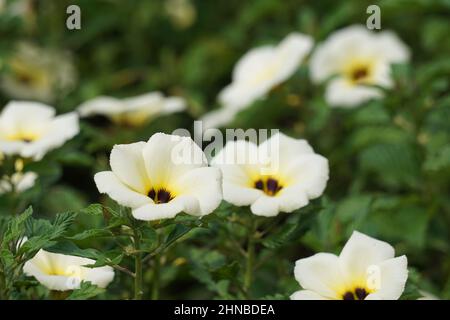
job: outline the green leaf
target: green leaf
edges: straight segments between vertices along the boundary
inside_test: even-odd
[[[74,290],[69,296],[66,300],[84,300],[92,298],[96,296],[105,292],[105,289],[100,288],[94,285],[89,282],[82,282],[79,289]]]

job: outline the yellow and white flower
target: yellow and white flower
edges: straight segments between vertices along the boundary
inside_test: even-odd
[[[109,118],[116,123],[133,126],[140,126],[161,115],[170,114],[176,112],[183,111],[186,107],[186,103],[182,98],[176,97],[164,97],[162,93],[158,92],[149,93],[130,98],[120,99],[104,96],[98,97],[85,102],[78,107],[78,111],[82,117],[86,117],[96,115],[101,115]]]
[[[409,61],[410,54],[408,49],[394,33],[387,31],[377,33],[370,31],[364,27],[355,25],[335,32],[316,48],[311,58],[310,67],[311,77],[314,83],[320,83],[335,75],[328,84],[325,95],[327,101],[331,106],[354,107],[371,99],[382,97],[382,91],[373,85],[389,88],[392,86],[391,71],[391,64]]]
[[[295,268],[295,277],[304,290],[298,291],[291,295],[291,299],[297,300],[398,300],[404,290],[408,274],[406,256],[395,257],[395,252],[393,247],[387,243],[355,231],[342,250],[339,256],[328,253],[319,253],[307,258],[297,260]]]
[[[69,113],[55,117],[55,109],[42,103],[22,101],[12,101],[7,104],[0,114],[0,151],[6,155],[19,155],[25,158],[32,158],[35,160],[39,160],[49,151],[62,145],[68,140],[74,137],[79,131],[78,117],[76,113]]]
[[[16,172],[10,177],[4,176],[0,181],[0,195],[6,193],[13,191],[20,193],[25,191],[33,187],[38,176],[35,172]]]
[[[8,66],[7,72],[3,72],[0,78],[0,89],[11,98],[29,100],[36,100],[48,103],[54,101],[56,97],[66,93],[74,87],[77,78],[76,71],[72,63],[70,55],[66,53],[50,49],[39,48],[29,43],[19,43],[16,52],[5,61]]]
[[[209,113],[202,119],[205,123],[205,127],[212,127],[224,125],[233,118],[235,114],[244,108],[252,104],[255,100],[265,96],[271,89],[285,81],[293,75],[313,46],[313,40],[309,36],[294,32],[285,37],[277,46],[268,45],[255,48],[246,53],[237,63],[233,71],[232,78],[232,83],[223,89],[219,95],[219,101],[224,108]]]
[[[100,192],[107,194],[121,205],[132,208],[132,213],[135,218],[141,220],[156,220],[166,218],[172,218],[182,211],[191,215],[202,216],[210,213],[217,208],[222,199],[220,170],[207,166],[207,162],[202,150],[190,138],[160,133],[156,133],[146,142],[140,142],[124,145],[116,145],[111,152],[110,163],[112,171],[100,172],[95,175],[95,181]]]
[[[280,212],[291,212],[307,205],[310,199],[318,198],[325,189],[329,174],[328,162],[326,158],[315,153],[307,141],[294,139],[280,133],[273,136],[258,146],[254,143],[243,140],[228,142],[224,148],[214,157],[211,163],[222,170],[223,180],[223,199],[237,206],[245,206],[250,205],[253,214],[263,216],[275,216]]]
[[[90,282],[99,287],[104,288],[114,279],[114,272],[112,267],[108,266],[93,268],[85,267],[96,262],[91,259],[67,255],[48,252],[44,250],[40,250],[35,256],[24,264],[23,270],[26,275],[36,278],[39,282],[50,290],[61,291],[65,291],[79,289],[81,282]]]

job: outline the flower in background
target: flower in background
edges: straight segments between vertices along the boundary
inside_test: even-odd
[[[188,28],[195,22],[197,14],[195,7],[190,0],[165,0],[165,8],[166,12],[170,19],[173,24],[180,29],[184,29]]]
[[[24,264],[23,270],[26,275],[34,277],[44,286],[51,290],[62,291],[74,290],[80,288],[80,283],[84,281],[89,282],[99,287],[104,288],[114,279],[114,272],[111,266],[107,266],[91,268],[85,266],[95,264],[95,260],[80,257],[54,253],[40,250],[35,256]]]
[[[139,126],[144,124],[161,115],[169,114],[181,111],[186,108],[186,103],[182,98],[176,97],[165,97],[159,92],[153,92],[126,99],[120,99],[104,96],[95,98],[85,102],[79,106],[77,110],[82,117],[86,117],[96,115],[101,115],[109,118],[116,123],[131,126]]]
[[[391,32],[385,31],[377,33],[368,30],[362,26],[351,26],[331,34],[323,43],[318,45],[311,58],[310,66],[311,78],[316,83],[320,83],[335,75],[328,84],[325,95],[326,100],[331,106],[354,107],[371,99],[382,97],[383,93],[380,89],[372,86],[379,86],[387,88],[392,87],[391,70],[391,64],[405,62],[409,60],[410,53],[407,47]]]
[[[69,113],[55,117],[55,109],[42,103],[22,101],[11,101],[5,107],[0,114],[0,151],[6,155],[19,155],[25,158],[32,158],[39,161],[48,151],[61,146],[68,140],[78,134],[79,128],[78,117],[76,113]]]
[[[55,50],[40,48],[28,43],[20,43],[17,48],[14,54],[5,61],[7,68],[0,78],[0,89],[6,94],[12,98],[18,99],[35,100],[46,102],[52,102],[57,97],[65,94],[72,89],[76,81],[76,72],[71,62],[69,55]]]
[[[223,178],[223,194],[224,200],[238,206],[245,206],[250,205],[253,214],[263,216],[276,216],[280,212],[291,212],[307,205],[310,199],[318,198],[324,191],[329,175],[329,169],[327,159],[315,153],[307,141],[294,139],[282,134],[276,134],[258,146],[254,143],[243,140],[228,142],[224,148],[214,157],[211,163],[221,169]]]
[[[286,37],[276,46],[270,46],[268,45],[255,48],[246,53],[237,63],[233,71],[232,78],[232,83],[223,89],[219,95],[219,100],[223,108],[212,112],[202,117],[206,127],[213,127],[223,125],[232,120],[237,112],[250,105],[257,99],[264,97],[271,89],[285,81],[292,76],[311,49],[313,45],[313,41],[311,37],[298,33],[291,33]]]
[[[0,182],[0,195],[10,192],[14,191],[20,193],[21,193],[33,187],[38,176],[35,172],[15,172],[11,177],[3,176]]]
[[[295,277],[304,290],[298,291],[291,295],[291,299],[297,300],[398,300],[404,290],[408,274],[406,256],[395,257],[395,252],[393,247],[387,243],[355,231],[342,250],[339,256],[328,253],[319,253],[307,258],[297,260],[295,268]]]
[[[202,216],[210,213],[218,207],[222,198],[220,182],[221,177],[220,172],[217,168],[208,167],[203,151],[190,138],[156,133],[147,142],[140,142],[124,145],[117,145],[113,148],[110,158],[111,171],[97,173],[94,178],[99,192],[107,194],[121,205],[132,208],[132,213],[135,218],[141,220],[156,220],[166,218],[172,218],[181,212],[198,216]],[[187,158],[179,157],[185,154]]]

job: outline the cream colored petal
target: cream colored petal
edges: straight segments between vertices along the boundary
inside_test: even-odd
[[[320,295],[329,299],[339,299],[338,294],[343,286],[347,283],[342,273],[338,257],[332,254],[326,253],[319,253],[310,257],[298,260],[296,263],[294,272],[296,280],[299,282],[303,289],[315,292]]]
[[[174,199],[167,203],[158,204],[150,203],[134,209],[132,210],[132,214],[135,219],[147,221],[151,221],[155,220],[173,218],[179,213],[183,212],[184,208],[188,207],[192,210],[198,209],[198,200],[194,197],[185,196],[181,196]]]
[[[356,231],[355,230],[342,250],[339,257],[344,272],[350,277],[356,279],[366,279],[368,276],[370,271],[370,267],[378,264],[385,260],[390,259],[394,257],[394,248],[389,244],[383,241],[378,240]]]
[[[184,211],[189,214],[202,216],[210,213],[218,207],[222,199],[221,175],[220,168],[202,167],[190,171],[181,176],[175,183],[176,194],[177,193],[181,195],[186,195],[194,197],[198,200],[198,209],[194,211],[187,207],[184,208]]]
[[[399,299],[404,290],[406,282],[408,277],[407,260],[406,256],[400,256],[400,257],[389,259],[382,262],[377,265],[379,269],[379,276],[380,276],[379,283],[375,283],[377,279],[374,279],[373,283],[378,286],[374,294],[370,294],[366,299],[372,300],[375,299],[391,300],[395,300]],[[378,274],[373,273],[373,276],[378,276]]]
[[[377,47],[380,53],[382,59],[390,63],[401,63],[409,61],[410,57],[410,51],[408,47],[399,39],[397,35],[390,31],[383,31],[377,35]]]
[[[96,185],[100,193],[105,193],[112,199],[124,206],[134,208],[138,208],[143,206],[147,204],[152,204],[153,202],[150,198],[145,195],[139,193],[132,190],[122,183],[119,179],[112,171],[106,171],[95,174],[94,178]]]
[[[124,111],[125,105],[121,100],[111,97],[101,96],[96,98],[89,100],[81,104],[77,109],[81,117],[86,117],[96,115],[110,116]]]
[[[131,189],[142,194],[147,194],[150,189],[150,181],[147,175],[143,155],[143,150],[146,144],[145,142],[138,142],[136,143],[119,145],[115,145],[111,153],[110,160],[111,169],[120,180]]]
[[[206,166],[207,162],[202,150],[198,147],[192,139],[173,135],[169,135],[161,133],[155,133],[150,139],[143,150],[144,160],[148,176],[152,184],[152,187],[160,188],[169,186],[186,172],[193,169]]]
[[[86,271],[85,278],[82,280],[90,282],[95,285],[96,285],[101,288],[105,288],[113,281],[114,277],[114,272],[112,267],[108,266],[103,266],[105,267],[91,268]]]
[[[360,85],[354,85],[350,83],[346,80],[342,78],[338,78],[331,80],[326,89],[325,96],[327,102],[330,106],[334,107],[353,108],[359,105],[372,99],[376,99],[382,97],[383,95],[381,91],[378,88]]]
[[[326,300],[328,299],[320,295],[315,292],[307,290],[301,290],[296,292],[295,292],[290,296],[290,300]]]

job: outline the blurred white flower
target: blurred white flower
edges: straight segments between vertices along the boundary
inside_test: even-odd
[[[7,72],[3,72],[0,78],[0,89],[11,98],[30,100],[36,100],[44,102],[52,102],[57,97],[63,95],[73,88],[76,81],[76,72],[73,66],[69,55],[55,50],[40,48],[28,43],[20,43],[15,53],[7,59],[6,63],[8,67]]]
[[[24,264],[23,270],[26,275],[34,277],[44,286],[51,290],[62,291],[74,290],[80,287],[80,283],[84,281],[89,282],[99,287],[104,288],[114,279],[114,272],[111,266],[107,266],[93,268],[89,268],[84,266],[95,264],[95,260],[80,257],[54,253],[40,250],[35,256]]]
[[[298,291],[291,295],[291,300],[398,300],[404,290],[408,274],[406,256],[395,257],[395,252],[393,247],[387,243],[355,231],[345,245],[339,256],[328,253],[319,253],[307,258],[297,260],[294,272],[296,279],[304,290]]]
[[[285,37],[277,46],[272,46],[268,45],[255,48],[246,53],[237,63],[233,71],[232,78],[232,83],[223,89],[219,95],[219,101],[223,107],[208,114],[203,117],[204,125],[209,128],[223,125],[233,119],[235,114],[244,108],[250,105],[257,99],[264,97],[271,89],[285,81],[293,75],[313,46],[313,40],[309,36],[294,32]]]
[[[220,182],[221,177],[219,169],[208,167],[204,153],[190,138],[160,133],[156,133],[147,142],[140,142],[124,145],[116,145],[111,152],[110,161],[112,171],[100,172],[95,175],[95,181],[99,192],[107,194],[121,205],[132,208],[132,213],[135,218],[141,220],[156,220],[166,218],[172,218],[181,212],[198,216],[202,216],[210,213],[218,207],[222,198]],[[188,158],[179,158],[184,155]]]
[[[169,114],[181,111],[186,108],[186,103],[182,98],[176,97],[165,97],[159,92],[153,92],[130,98],[120,99],[111,97],[101,96],[85,102],[78,107],[78,112],[82,117],[86,117],[96,115],[101,115],[109,118],[116,123],[133,126],[140,126],[161,115]]]
[[[6,193],[13,191],[20,193],[25,191],[33,187],[38,176],[35,172],[16,172],[10,177],[3,176],[3,177],[0,181],[0,195]]]
[[[181,29],[185,29],[191,26],[195,21],[197,14],[195,7],[190,0],[165,0],[165,10],[171,21],[175,26]]]
[[[311,79],[316,83],[320,83],[335,75],[328,84],[325,95],[326,100],[331,106],[354,107],[371,99],[382,97],[382,91],[375,87],[369,87],[375,85],[387,88],[392,87],[391,70],[391,64],[405,62],[409,60],[410,53],[407,47],[392,32],[386,31],[377,33],[368,30],[363,26],[351,26],[335,32],[316,48],[312,55],[310,65]]]
[[[438,297],[429,292],[421,290],[419,290],[419,291],[422,296],[416,300],[441,300]]]
[[[315,153],[307,141],[294,139],[282,134],[276,134],[258,146],[254,143],[243,140],[228,142],[224,148],[213,158],[211,165],[221,168],[223,179],[223,199],[237,206],[245,206],[250,205],[253,214],[263,216],[276,216],[280,212],[291,212],[307,205],[310,199],[318,198],[324,191],[329,175],[329,169],[327,159]]]
[[[55,117],[55,112],[54,108],[38,102],[17,101],[11,101],[5,107],[0,114],[0,151],[6,155],[19,155],[25,158],[32,158],[35,160],[39,160],[49,151],[62,145],[68,140],[74,137],[79,131],[78,117],[76,113],[69,113]]]

